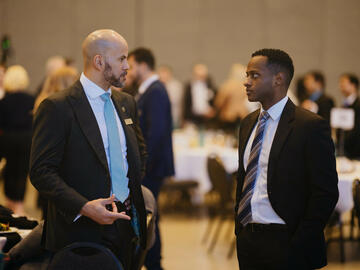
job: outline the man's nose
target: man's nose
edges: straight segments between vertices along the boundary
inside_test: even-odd
[[[126,61],[124,67],[125,70],[129,70],[129,66],[128,61]]]

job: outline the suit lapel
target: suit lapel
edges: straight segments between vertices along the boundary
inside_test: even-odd
[[[109,171],[104,147],[100,131],[98,126],[97,121],[93,112],[86,96],[80,81],[77,81],[74,86],[69,97],[69,100],[72,106],[79,124],[84,134],[100,161],[103,166]]]
[[[238,168],[243,168],[243,172],[244,171],[247,169],[243,167],[243,160],[245,149],[251,134],[254,127],[257,122],[259,116],[260,110],[259,108],[258,110],[249,115],[249,119],[245,125],[243,126],[241,126],[241,130],[239,131],[243,134],[240,136],[239,147],[239,166],[242,166]],[[242,130],[244,130],[244,133],[242,133]]]
[[[127,150],[127,158],[129,166],[128,176],[129,178],[130,170],[134,164],[131,160],[133,156],[132,149],[136,149],[136,135],[135,135],[133,130],[130,125],[130,124],[126,124],[125,119],[130,119],[133,123],[131,125],[135,124],[135,119],[132,119],[131,116],[130,112],[124,98],[118,93],[117,93],[113,91],[112,98],[114,105],[122,125],[124,132],[126,140]]]
[[[293,128],[292,122],[294,119],[295,110],[295,106],[290,99],[289,99],[285,106],[283,111],[275,134],[270,152],[269,158],[268,169],[268,174],[267,178],[268,184],[272,182],[272,177],[274,173],[277,161],[284,144],[288,136],[291,132]]]

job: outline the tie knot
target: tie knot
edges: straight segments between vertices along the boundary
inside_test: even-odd
[[[268,119],[270,116],[268,112],[267,111],[263,111],[260,115],[260,120],[264,120],[264,121],[268,120]]]
[[[100,96],[103,101],[105,102],[109,100],[110,98],[110,93],[105,93]]]

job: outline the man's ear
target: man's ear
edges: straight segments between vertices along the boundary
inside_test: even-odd
[[[142,73],[147,71],[149,69],[148,65],[144,62],[139,62],[141,63],[138,63],[139,68]]]
[[[274,81],[273,81],[275,86],[277,86],[284,85],[286,81],[286,76],[284,72],[278,72],[274,77]]]
[[[95,55],[93,59],[93,64],[95,68],[95,69],[100,70],[104,69],[105,68],[105,64],[102,56],[100,55]]]

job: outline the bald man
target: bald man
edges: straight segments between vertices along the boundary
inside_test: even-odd
[[[146,248],[146,215],[141,188],[141,183],[146,155],[144,140],[138,125],[138,117],[134,99],[129,95],[111,90],[111,86],[123,87],[129,66],[127,61],[128,47],[126,40],[113,30],[98,30],[88,35],[83,43],[82,50],[84,61],[84,70],[79,80],[72,86],[50,97],[42,102],[35,115],[30,166],[30,178],[32,183],[44,197],[48,198],[49,202],[47,217],[45,221],[45,248],[53,253],[72,243],[82,241],[100,243],[110,248],[121,261],[125,269],[137,269],[134,250],[138,247]]]

